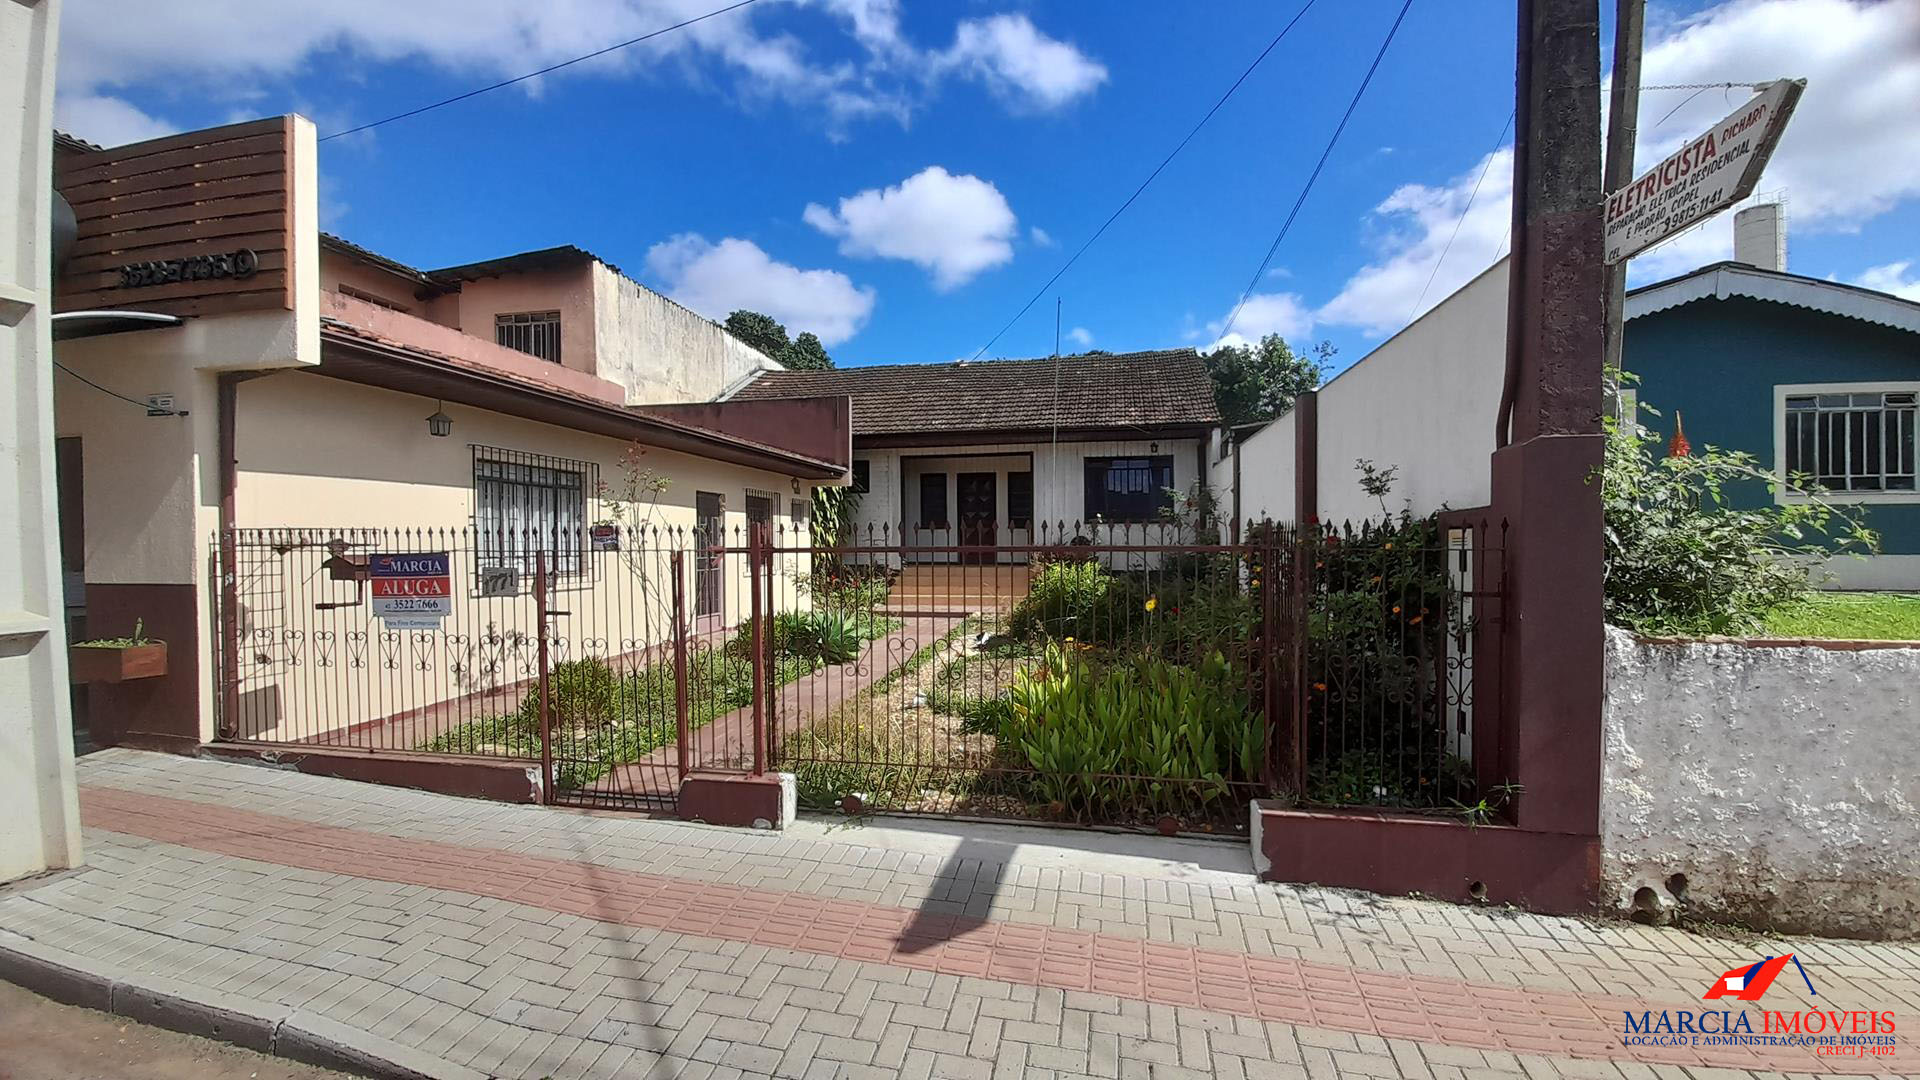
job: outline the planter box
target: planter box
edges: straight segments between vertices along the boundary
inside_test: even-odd
[[[74,645],[69,648],[70,682],[75,684],[94,683],[114,683],[167,675],[167,646],[163,641],[131,646],[102,646]]]

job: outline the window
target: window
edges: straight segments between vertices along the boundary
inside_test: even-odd
[[[496,315],[496,341],[500,345],[520,351],[557,364],[561,362],[560,313],[556,311],[529,313],[505,314]]]
[[[769,493],[749,489],[745,494],[745,515],[750,528],[750,535],[761,530],[763,526],[765,533],[770,537],[777,497]]]
[[[489,571],[511,570],[517,577],[511,589],[495,587],[497,591],[516,592],[530,586],[537,551],[546,551],[552,573],[574,576],[582,571],[582,551],[586,544],[587,493],[598,488],[598,466],[588,463],[475,445],[473,463],[475,515],[481,576],[486,579]]]
[[[853,460],[852,465],[852,474],[851,489],[858,494],[866,494],[870,489],[870,462],[866,460]]]
[[[944,529],[948,527],[947,514],[947,475],[943,473],[927,473],[920,476],[920,511],[919,526],[923,529]]]
[[[725,496],[709,491],[695,491],[693,495],[693,613],[703,630],[718,625],[727,598],[726,555],[718,550],[727,543],[727,501]]]
[[[341,284],[336,288],[339,293],[386,309],[404,313],[410,312],[410,308],[405,305],[345,284]]]
[[[1784,403],[1784,466],[1789,474],[1809,474],[1822,486],[1834,492],[1916,492],[1916,391],[1876,392],[1830,392],[1788,395]]]
[[[806,529],[810,521],[810,512],[811,502],[806,499],[796,498],[789,501],[789,517],[794,529],[799,530]]]
[[[1157,519],[1162,511],[1172,507],[1173,467],[1172,455],[1134,458],[1085,458],[1085,520],[1101,519],[1110,521],[1137,522]]]
[[[1033,473],[1029,472],[1011,472],[1007,474],[1007,495],[1009,527],[1013,529],[1031,529],[1034,505]]]

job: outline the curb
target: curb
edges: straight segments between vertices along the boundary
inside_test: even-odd
[[[10,932],[0,931],[0,978],[56,1001],[122,1016],[152,1026],[224,1042],[316,1066],[384,1080],[486,1080],[486,1074],[321,1016],[279,1004],[233,995],[167,977],[133,972],[123,967],[58,950]]]

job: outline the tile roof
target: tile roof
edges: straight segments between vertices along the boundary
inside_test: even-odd
[[[967,363],[884,365],[816,371],[765,371],[734,396],[736,400],[848,395],[853,400],[853,432],[856,436],[910,433],[1018,430],[1069,429],[1211,425],[1220,421],[1211,379],[1194,348]]]

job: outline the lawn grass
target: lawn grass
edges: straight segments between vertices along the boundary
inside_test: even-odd
[[[1767,616],[1764,626],[1765,636],[1785,638],[1817,638],[1871,640],[1920,640],[1920,595],[1893,593],[1834,593],[1819,593],[1807,601],[1778,608]]]

